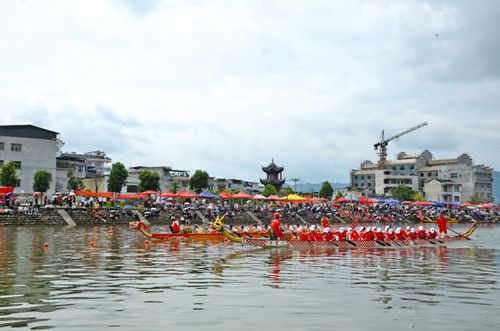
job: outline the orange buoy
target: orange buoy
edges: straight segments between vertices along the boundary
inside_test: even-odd
[[[94,243],[92,240],[89,244],[89,246],[94,247]]]
[[[49,246],[47,242],[45,242],[43,246],[45,247],[43,248],[48,248],[48,246]]]

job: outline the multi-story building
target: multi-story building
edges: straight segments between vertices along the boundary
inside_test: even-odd
[[[360,170],[351,170],[351,187],[359,191],[362,195],[371,196],[391,195],[392,189],[402,184],[422,193],[426,198],[438,201],[460,202],[469,200],[472,195],[476,195],[485,201],[493,201],[492,186],[493,182],[492,169],[483,165],[474,165],[470,155],[463,154],[456,158],[435,160],[430,152],[426,150],[419,154],[399,153],[396,160],[387,160],[384,169],[378,169],[377,165],[369,161],[362,162]],[[448,183],[440,180],[450,181],[455,184]]]
[[[104,151],[93,151],[85,153],[66,152],[57,157],[56,166],[57,171],[56,188],[57,191],[67,191],[68,175],[71,172],[77,179],[86,179],[98,177],[102,177],[110,170],[111,158],[108,157]]]
[[[255,182],[246,181],[238,179],[230,179],[210,177],[209,181],[209,185],[208,189],[212,191],[244,191],[249,194],[256,194],[261,193],[264,187]]]
[[[55,192],[56,180],[56,158],[59,154],[63,143],[59,138],[59,133],[31,125],[7,125],[5,126],[0,126],[0,166],[11,161],[15,161],[16,174],[19,179],[14,192],[17,193],[33,193],[34,174],[40,170],[44,170],[48,172],[52,175],[52,181],[49,189],[47,193],[51,194]]]
[[[185,170],[175,170],[170,167],[166,166],[149,167],[141,166],[137,166],[131,167],[128,170],[129,175],[127,179],[127,184],[123,191],[130,193],[134,193],[138,192],[138,186],[140,182],[139,175],[142,171],[147,170],[156,173],[160,176],[160,189],[162,192],[166,191],[170,189],[170,185],[175,181],[179,184],[179,189],[187,189],[189,185],[189,171]]]

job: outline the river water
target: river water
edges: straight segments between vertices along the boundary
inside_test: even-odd
[[[96,329],[143,330],[331,330],[335,329],[358,330],[382,329],[395,330],[498,330],[500,326],[500,287],[498,283],[500,268],[500,227],[483,225],[475,232],[472,240],[450,243],[445,246],[367,249],[255,249],[231,243],[182,240],[145,244],[145,238],[124,226],[106,227],[0,227],[0,328],[80,330]]]

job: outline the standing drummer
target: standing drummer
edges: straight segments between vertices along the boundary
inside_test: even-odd
[[[445,214],[440,214],[440,216],[437,220],[437,222],[439,229],[439,233],[442,238],[443,234],[447,237],[448,236],[447,231],[447,218],[443,215]]]
[[[277,212],[275,213],[274,214],[274,218],[271,222],[270,227],[270,240],[280,240],[283,235],[283,234],[280,228],[281,224],[280,220],[281,216],[281,214]]]

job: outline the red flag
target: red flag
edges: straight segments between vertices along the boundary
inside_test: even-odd
[[[423,222],[424,220],[424,218],[422,214],[421,210],[418,210],[418,215],[421,221]]]

